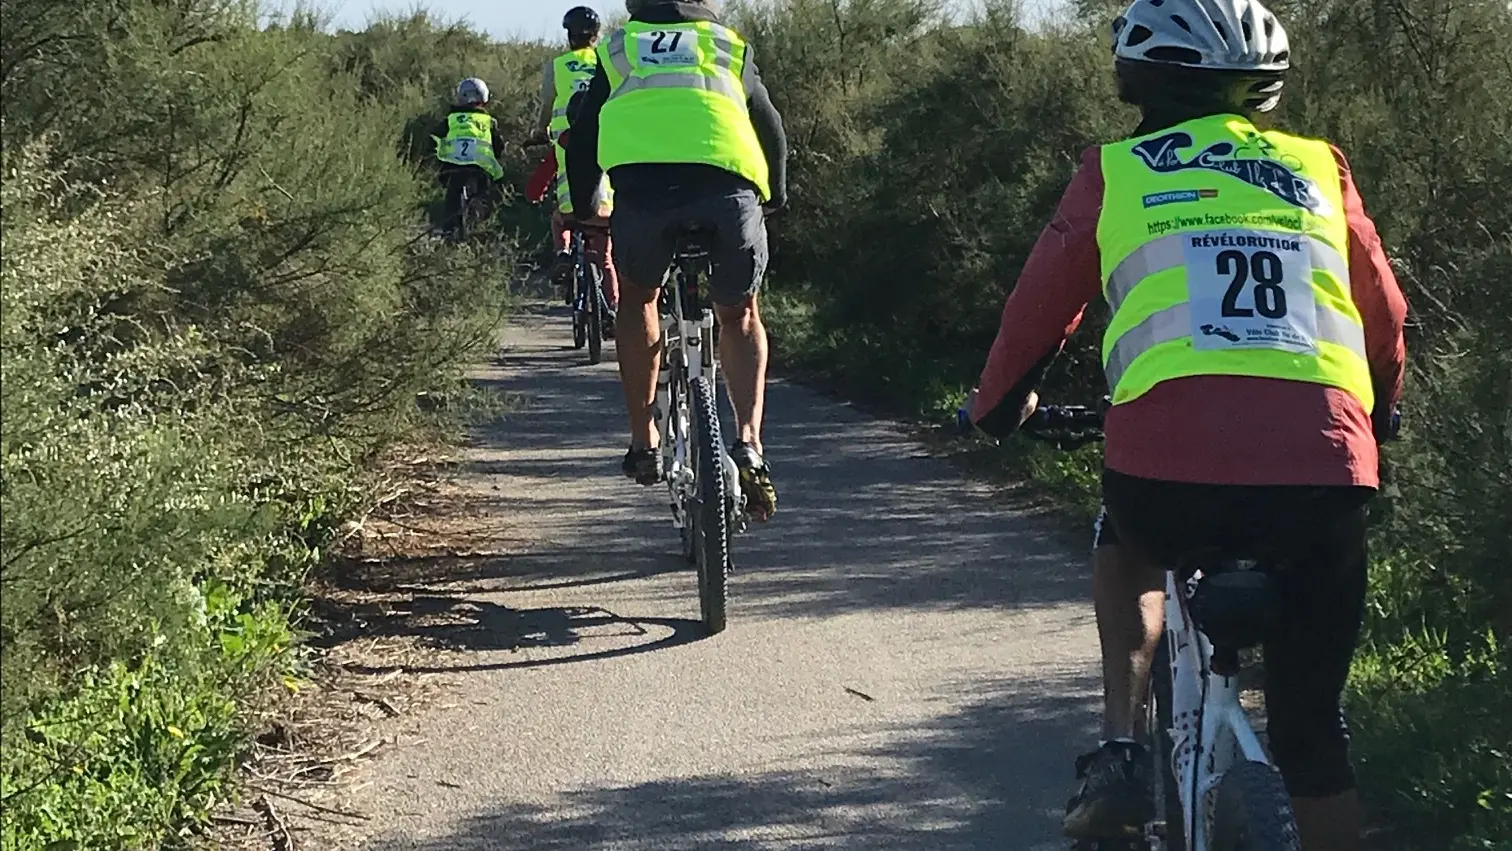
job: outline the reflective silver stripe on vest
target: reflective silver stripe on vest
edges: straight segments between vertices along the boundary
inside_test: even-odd
[[[567,107],[561,107],[563,108],[554,109],[551,114],[553,118],[567,117],[568,113]]]
[[[638,91],[659,88],[688,88],[714,92],[735,100],[741,100],[740,88],[724,76],[709,76],[693,73],[662,73],[640,77],[630,77],[610,96],[609,100]]]
[[[1184,239],[1194,232],[1168,235],[1145,243],[1122,260],[1113,270],[1105,287],[1105,298],[1115,313],[1132,290],[1142,281],[1155,274],[1184,266]],[[1277,232],[1277,236],[1296,236],[1309,246],[1312,267],[1330,272],[1347,287],[1349,280],[1347,263],[1342,255],[1327,243],[1315,237]]]
[[[617,88],[612,91],[608,100],[636,91],[654,88],[692,88],[715,92],[744,103],[741,80],[718,76],[709,76],[693,72],[650,73],[637,78],[627,53],[625,30],[619,29],[611,36],[606,45],[607,58],[621,80]],[[715,52],[712,62],[713,66],[733,77],[736,57],[732,30],[713,23],[709,31]],[[701,37],[703,31],[678,29],[683,32],[691,32],[697,37]]]
[[[1137,357],[1159,344],[1192,337],[1192,327],[1188,303],[1181,303],[1152,314],[1128,330],[1113,343],[1104,367],[1109,389],[1116,390],[1121,378]],[[1324,304],[1317,304],[1317,340],[1343,346],[1362,359],[1366,358],[1363,328],[1345,315]]]

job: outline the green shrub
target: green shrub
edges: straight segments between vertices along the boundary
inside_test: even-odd
[[[354,36],[329,36],[303,20],[258,30],[252,7],[216,3],[84,2],[61,16],[48,4],[20,0],[6,7],[0,129],[5,141],[0,289],[0,446],[5,466],[0,498],[0,795],[2,848],[154,848],[200,818],[223,795],[260,694],[302,664],[288,645],[306,574],[323,559],[341,522],[374,502],[380,462],[398,446],[449,430],[454,406],[417,405],[417,399],[459,396],[462,369],[487,342],[503,307],[512,242],[468,251],[425,239],[424,209],[437,190],[400,147],[408,120],[433,106],[424,79],[397,80],[392,91],[364,92],[371,68],[346,54]]]

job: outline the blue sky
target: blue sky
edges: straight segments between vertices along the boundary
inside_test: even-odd
[[[623,0],[557,0],[319,0],[316,4],[335,13],[335,26],[349,29],[361,29],[377,10],[404,13],[418,6],[428,8],[445,20],[466,18],[474,25],[501,39],[517,37],[546,39],[554,41],[562,36],[560,22],[563,15],[570,7],[584,3],[607,15],[623,11]],[[1056,0],[1027,0],[1025,5],[1031,9],[1053,5]]]
[[[623,10],[623,0],[602,0],[598,2],[579,0],[325,0],[321,5],[336,12],[335,26],[351,29],[360,29],[374,12],[379,10],[403,13],[421,5],[447,20],[464,18],[498,38],[516,37],[554,39],[561,35],[560,24],[563,13],[579,4],[589,5],[605,15]]]

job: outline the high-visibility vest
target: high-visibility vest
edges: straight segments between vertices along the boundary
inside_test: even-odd
[[[566,151],[560,144],[561,134],[570,127],[568,107],[574,95],[587,90],[598,66],[598,55],[593,46],[566,52],[552,60],[553,108],[547,134],[555,149],[556,168],[555,189],[558,210],[564,214],[572,214],[574,210],[566,174]],[[597,214],[606,217],[612,213],[612,191],[606,174],[601,180],[597,195],[599,201]]]
[[[715,165],[745,178],[755,185],[763,201],[770,200],[768,163],[750,118],[743,78],[748,44],[732,29],[709,21],[657,24],[631,21],[598,46],[599,58],[610,84],[610,93],[600,113],[598,161],[607,170],[620,165],[652,163],[691,163]]]
[[[488,113],[460,111],[451,113],[447,118],[448,132],[445,138],[435,138],[437,159],[454,165],[476,166],[484,169],[495,181],[503,177],[503,169],[494,154],[492,143],[493,118]]]
[[[1101,147],[1101,162],[1105,188],[1097,233],[1104,295],[1113,312],[1103,342],[1102,361],[1115,405],[1135,400],[1162,381],[1197,375],[1253,376],[1324,384],[1348,391],[1370,412],[1374,402],[1361,317],[1352,299],[1348,263],[1348,229],[1337,162],[1327,143],[1278,132],[1262,132],[1240,116],[1222,115],[1193,120],[1149,135]]]

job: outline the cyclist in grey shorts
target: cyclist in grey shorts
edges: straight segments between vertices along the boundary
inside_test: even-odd
[[[652,411],[658,371],[660,334],[656,295],[670,263],[678,230],[691,223],[712,234],[710,294],[721,329],[719,351],[739,433],[731,451],[751,518],[765,522],[776,510],[776,493],[760,442],[768,343],[757,305],[757,293],[768,262],[768,246],[762,208],[779,209],[786,202],[785,163],[787,144],[781,120],[758,74],[749,44],[719,19],[709,1],[628,0],[629,21],[598,44],[599,63],[567,145],[567,175],[574,205],[588,203],[605,170],[616,192],[611,225],[613,260],[620,276],[620,307],[616,319],[618,363],[630,421],[630,446],[621,465],[625,475],[646,486],[663,479],[662,460]]]

